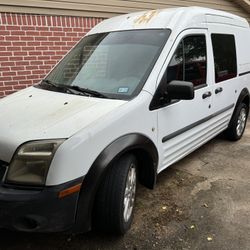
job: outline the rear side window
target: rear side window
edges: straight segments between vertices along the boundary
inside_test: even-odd
[[[237,76],[237,63],[236,54],[235,39],[233,35],[223,34],[213,34],[211,35],[212,41],[214,58],[215,72],[215,81],[216,83],[227,80],[233,78]]]
[[[167,69],[167,81],[168,83],[174,80],[178,80],[192,82],[196,88],[201,85],[206,84],[207,66],[206,40],[205,35],[193,35],[184,38],[179,44],[171,60]]]

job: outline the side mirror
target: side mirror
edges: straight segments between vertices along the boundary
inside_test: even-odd
[[[194,98],[194,88],[193,83],[184,81],[178,81],[174,80],[169,83],[166,88],[167,94],[170,99],[187,100],[195,99]]]

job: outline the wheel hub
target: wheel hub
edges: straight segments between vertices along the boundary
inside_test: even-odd
[[[244,130],[246,122],[247,114],[246,109],[244,108],[242,108],[239,115],[237,123],[236,131],[238,136],[241,136]]]
[[[133,209],[134,205],[136,189],[136,168],[134,164],[131,164],[128,174],[126,184],[124,198],[124,218],[125,222],[128,222],[132,214]]]

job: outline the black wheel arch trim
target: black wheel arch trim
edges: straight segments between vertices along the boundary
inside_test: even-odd
[[[81,231],[85,232],[90,230],[92,226],[92,212],[95,200],[95,196],[102,178],[105,171],[110,165],[114,161],[127,152],[134,150],[143,150],[148,153],[152,158],[153,166],[153,174],[152,179],[148,187],[153,188],[156,181],[158,161],[158,153],[157,148],[151,139],[141,134],[134,133],[132,134],[128,134],[120,137],[111,143],[101,152],[92,165],[89,171],[85,177],[83,181],[77,208],[76,219],[74,230],[78,232]]]
[[[242,89],[242,90],[239,96],[237,101],[236,106],[236,108],[238,104],[242,102],[243,102],[243,101],[247,96],[249,98],[250,97],[249,90],[246,88]]]
[[[230,128],[232,125],[232,120],[235,114],[235,113],[237,110],[238,105],[243,102],[243,100],[247,97],[250,101],[250,94],[248,89],[246,88],[244,88],[239,95],[238,99],[236,103],[234,111],[231,117],[231,119],[228,126]]]

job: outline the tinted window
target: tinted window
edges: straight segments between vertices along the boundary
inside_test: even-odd
[[[214,58],[215,72],[215,79],[216,83],[229,79],[236,77],[237,73],[237,66],[236,55],[235,40],[233,35],[217,34],[212,34],[212,41]]]
[[[197,35],[191,36],[185,38],[181,41],[172,58],[168,67],[167,72],[167,82],[174,80],[179,80],[188,81],[193,83],[195,87],[206,83],[207,65],[206,44],[206,40],[204,35]]]

